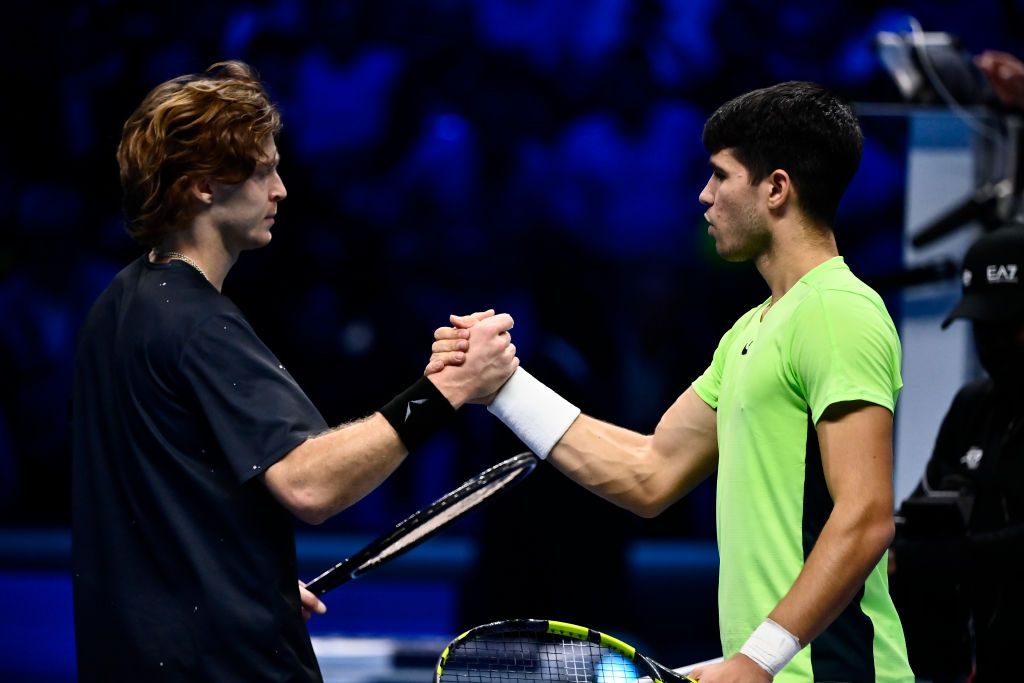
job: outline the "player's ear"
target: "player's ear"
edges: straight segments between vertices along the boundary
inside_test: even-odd
[[[785,170],[780,168],[773,171],[766,177],[766,181],[768,189],[768,208],[771,210],[777,210],[783,208],[792,198],[794,191],[791,178]]]
[[[209,177],[205,176],[194,180],[191,185],[191,193],[193,197],[203,205],[209,205],[213,203],[214,196],[212,183]]]

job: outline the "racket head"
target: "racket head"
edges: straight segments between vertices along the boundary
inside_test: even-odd
[[[692,680],[661,666],[621,640],[595,630],[561,621],[530,619],[516,619],[496,622],[475,627],[455,638],[441,654],[434,672],[434,683],[488,683],[492,682],[549,683],[632,683],[646,677],[654,683],[662,683]]]
[[[397,524],[394,529],[373,541],[350,557],[324,572],[307,584],[306,588],[319,597],[336,587],[404,554],[433,536],[476,507],[519,483],[535,469],[538,459],[531,452],[523,452],[493,465],[426,507],[414,513]]]

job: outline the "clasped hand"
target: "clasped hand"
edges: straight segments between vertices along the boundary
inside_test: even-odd
[[[456,407],[464,403],[490,403],[498,391],[519,365],[515,346],[511,341],[510,331],[515,321],[507,314],[497,314],[492,309],[465,316],[451,315],[452,326],[435,329],[431,358],[423,371]]]

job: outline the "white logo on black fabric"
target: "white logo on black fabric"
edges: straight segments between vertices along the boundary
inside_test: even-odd
[[[966,466],[968,470],[976,470],[980,465],[983,455],[983,450],[977,447],[971,447],[959,461]]]
[[[973,278],[973,273],[969,270],[964,270],[962,277],[963,287],[969,287]]]
[[[1018,268],[1017,264],[1007,264],[1003,265],[991,265],[986,268],[986,275],[987,279],[990,284],[1010,283],[1018,283],[1018,278],[1017,276]]]
[[[407,408],[405,416],[405,421],[408,421],[412,411],[414,405],[418,406],[425,403],[430,399],[419,399],[407,402]]]

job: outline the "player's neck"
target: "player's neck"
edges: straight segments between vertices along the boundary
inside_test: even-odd
[[[227,274],[237,259],[237,254],[232,254],[225,246],[217,233],[205,230],[198,226],[191,227],[193,228],[172,233],[155,248],[149,257],[153,260],[164,262],[176,258],[184,261],[199,271],[217,290],[221,291]]]
[[[755,264],[771,291],[773,304],[783,297],[806,273],[828,260],[838,255],[837,245],[831,230],[797,226],[793,229],[781,229],[774,232],[771,246],[755,259]]]

